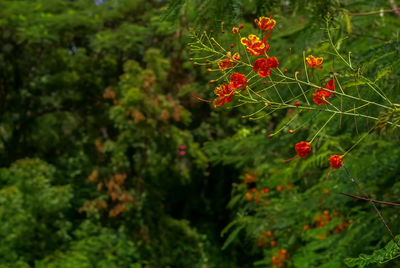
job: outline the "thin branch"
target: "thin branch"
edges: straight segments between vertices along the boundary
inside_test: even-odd
[[[400,205],[399,203],[395,203],[383,201],[376,200],[370,199],[366,197],[362,197],[354,195],[341,192],[339,193],[341,194],[350,197],[360,200],[365,201],[377,203],[392,206],[396,206],[400,207]]]
[[[382,10],[366,12],[355,13],[351,13],[348,15],[353,16],[359,16],[372,15],[376,14],[387,13],[395,12],[397,11],[393,9],[390,9],[386,10]],[[392,3],[393,0],[391,0]]]

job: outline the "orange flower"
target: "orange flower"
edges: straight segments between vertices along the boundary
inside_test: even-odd
[[[272,57],[272,58],[267,57],[267,59],[263,58],[257,59],[253,64],[253,69],[255,72],[258,71],[258,75],[261,77],[266,77],[270,75],[271,73],[271,68],[277,68],[279,64],[279,63],[276,57]]]
[[[307,157],[307,155],[311,152],[310,143],[303,141],[301,141],[295,145],[295,149],[299,157],[303,158]]]
[[[342,166],[343,162],[343,156],[335,155],[331,155],[329,159],[330,164],[333,169],[338,169]]]
[[[215,107],[219,106],[223,106],[226,103],[232,101],[233,98],[235,93],[231,87],[225,83],[223,83],[223,84],[217,87],[216,86],[215,93],[218,97],[214,100],[214,105]]]
[[[262,31],[267,31],[273,29],[273,28],[276,23],[276,21],[270,18],[268,18],[263,16],[258,19],[255,19],[255,22]]]
[[[250,201],[252,200],[253,196],[252,197],[251,192],[250,194],[249,192],[245,194],[247,200]]]
[[[235,90],[238,89],[242,90],[242,91],[246,88],[247,82],[247,78],[246,80],[245,75],[238,73],[233,73],[230,78],[230,87]]]
[[[246,46],[247,51],[251,53],[251,55],[255,56],[259,56],[263,54],[267,54],[269,49],[269,45],[266,41],[266,38],[263,38],[265,39],[261,41],[256,35],[250,34],[247,39],[246,37],[241,38],[241,43]]]
[[[322,69],[324,67],[322,66],[317,66],[319,65],[323,62],[323,58],[321,57],[317,57],[317,58],[311,55],[309,55],[306,59],[306,63],[312,68]]]
[[[313,94],[313,100],[317,105],[326,104],[326,105],[330,103],[329,102],[327,99],[331,97],[332,95],[336,95],[330,91],[335,91],[335,87],[334,80],[332,79],[330,80],[329,80],[325,87],[325,89],[331,90],[329,91],[322,89],[316,89],[316,94]]]

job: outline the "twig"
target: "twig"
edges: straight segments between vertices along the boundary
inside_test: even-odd
[[[396,206],[400,207],[400,204],[396,203],[389,202],[376,200],[370,199],[366,197],[362,197],[354,195],[341,192],[340,193],[340,194],[350,197],[360,200],[373,202],[376,203],[388,205],[392,206]]]
[[[395,12],[397,11],[393,9],[389,9],[387,10],[382,10],[366,12],[355,13],[351,13],[348,15],[353,16],[360,16],[371,15],[385,13]],[[393,0],[391,0],[392,3]]]
[[[368,199],[368,202],[371,204],[378,215],[381,221],[382,222],[389,233],[393,241],[397,246],[400,250],[400,244],[396,241],[395,237],[392,232],[388,225],[384,219],[381,213],[376,206],[374,202],[370,199]],[[343,165],[343,167],[345,170],[348,176],[355,186],[358,188],[359,192],[366,196],[368,196],[368,194],[364,191],[362,190],[360,186],[356,181],[347,168]]]
[[[390,0],[390,3],[393,10],[397,17],[398,18],[400,19],[400,10],[395,1],[396,0]]]

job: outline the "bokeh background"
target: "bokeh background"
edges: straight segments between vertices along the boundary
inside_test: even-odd
[[[222,44],[229,45],[235,37],[230,32],[231,27],[243,24],[245,33],[256,31],[254,17],[271,15],[278,21],[270,40],[271,52],[290,73],[302,68],[302,53],[320,55],[331,61],[324,28],[327,15],[333,18],[334,36],[343,51],[351,51],[354,64],[358,70],[378,83],[396,103],[400,101],[400,67],[399,14],[393,11],[397,1],[381,0],[170,0],[0,0],[0,268],[6,268],[167,267],[229,268],[260,267],[344,267],[349,266],[400,267],[396,258],[400,253],[373,209],[367,202],[357,201],[338,193],[359,194],[342,169],[334,172],[327,181],[327,157],[339,149],[348,148],[376,122],[355,118],[344,118],[340,128],[335,124],[327,126],[316,143],[317,151],[304,162],[282,163],[294,155],[293,145],[323,124],[328,116],[304,114],[299,122],[309,122],[294,135],[284,134],[271,140],[266,137],[292,117],[290,111],[277,111],[259,120],[249,121],[240,117],[255,110],[250,104],[233,109],[228,105],[216,109],[209,103],[200,101],[191,94],[210,100],[214,99],[214,86],[207,82],[216,76],[190,61],[191,31],[213,31]],[[367,137],[346,159],[346,164],[365,190],[375,199],[395,202],[400,200],[400,148],[397,133],[388,128]],[[399,208],[378,206],[395,236],[400,233]],[[258,202],[251,196],[267,188],[269,192]],[[223,20],[226,33],[220,33]]]

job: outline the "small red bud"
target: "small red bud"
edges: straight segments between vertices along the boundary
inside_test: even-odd
[[[206,63],[209,63],[209,60],[205,60]]]
[[[213,84],[215,81],[214,80],[210,80],[209,83],[209,84]]]
[[[268,139],[272,139],[273,137],[272,133],[271,135],[270,133],[268,136]]]
[[[290,129],[288,131],[289,134],[293,134],[294,132],[294,130]]]
[[[283,72],[286,73],[287,71],[287,69],[284,69]]]
[[[211,30],[209,31],[212,33],[215,31]]]
[[[221,24],[224,25],[224,21],[222,21]]]
[[[207,68],[207,72],[210,72],[211,70],[211,68]]]
[[[221,33],[225,33],[224,29],[223,31],[222,29]]]
[[[230,44],[230,47],[233,48],[234,46],[234,44]]]
[[[239,27],[240,29],[244,28],[243,24],[240,24]]]
[[[295,104],[296,107],[300,106],[300,102],[297,101]]]
[[[268,82],[265,81],[262,83],[266,84]]]

